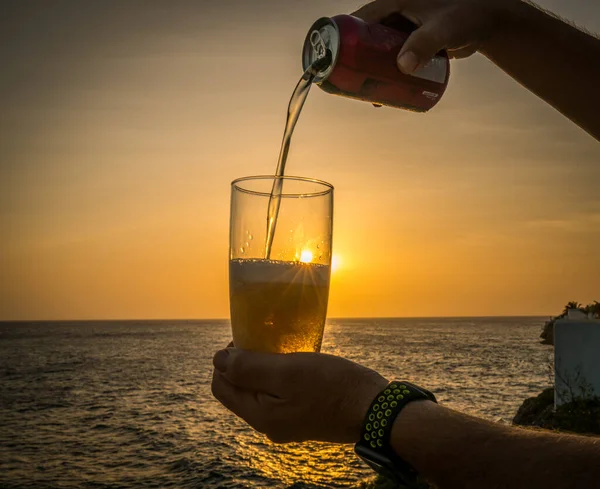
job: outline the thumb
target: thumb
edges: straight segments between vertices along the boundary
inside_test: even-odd
[[[447,28],[439,22],[431,22],[423,25],[413,32],[408,38],[401,49],[397,59],[398,68],[405,74],[410,74],[427,63],[440,51],[447,47],[446,42],[448,35]]]

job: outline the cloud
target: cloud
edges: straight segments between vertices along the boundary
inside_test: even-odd
[[[537,219],[528,221],[523,224],[526,228],[542,230],[555,231],[573,233],[600,234],[600,212],[593,212],[591,213],[581,213],[575,214],[566,219],[566,217],[555,219]]]

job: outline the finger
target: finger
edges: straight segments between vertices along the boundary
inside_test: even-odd
[[[393,14],[400,13],[407,2],[407,0],[376,0],[365,5],[350,15],[352,15],[361,19],[367,22],[379,22]]]
[[[216,353],[213,359],[214,367],[232,384],[246,390],[266,393],[276,397],[281,397],[282,378],[285,374],[285,355],[281,354],[253,352],[235,348],[227,348]]]
[[[402,47],[398,56],[398,67],[403,73],[410,74],[427,63],[440,51],[447,47],[447,40],[449,36],[447,29],[441,22],[431,21],[420,27],[410,35]]]
[[[239,388],[232,384],[218,370],[214,370],[211,388],[214,397],[218,400],[229,410],[244,420],[256,429],[260,431],[259,427],[263,428],[259,420],[260,416],[261,408],[259,400],[256,395],[250,392]]]

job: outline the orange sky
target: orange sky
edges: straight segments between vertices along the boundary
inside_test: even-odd
[[[361,2],[307,0],[300,2],[225,0],[214,2],[170,1],[111,2],[72,2],[14,2],[1,6],[0,162],[0,319],[111,318],[199,318],[228,316],[227,244],[230,180],[243,175],[273,173],[279,149],[287,101],[300,74],[300,50],[307,28],[320,16],[350,11]],[[554,314],[569,300],[600,301],[600,144],[532,96],[480,56],[453,63],[449,89],[437,108],[425,115],[373,107],[313,90],[298,124],[288,165],[289,173],[324,179],[336,185],[334,250],[342,262],[332,281],[330,316],[392,316]],[[543,3],[592,30],[600,30],[597,2],[563,0]]]

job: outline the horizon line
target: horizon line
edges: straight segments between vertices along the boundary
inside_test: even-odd
[[[216,318],[211,318],[108,318],[84,319],[80,318],[70,319],[66,318],[56,319],[0,319],[0,324],[5,323],[38,323],[61,322],[114,322],[169,321],[183,322],[198,321],[206,322],[209,321],[230,321],[230,318]],[[445,316],[441,315],[425,316],[348,316],[328,317],[326,321],[333,320],[369,320],[404,319],[478,319],[501,318],[534,318],[555,317],[550,314],[515,314],[511,315],[477,315],[471,316],[467,315]]]

